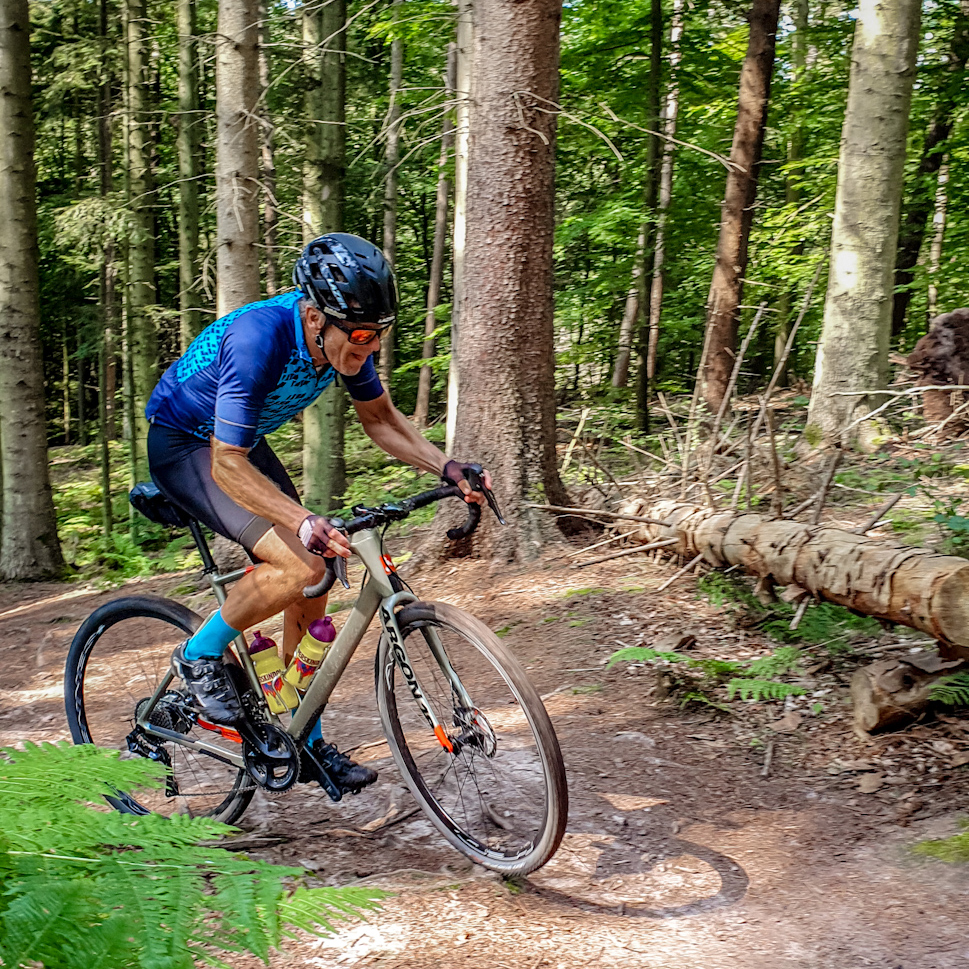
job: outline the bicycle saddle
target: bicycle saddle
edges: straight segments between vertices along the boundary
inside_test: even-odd
[[[150,520],[159,524],[180,528],[188,527],[190,516],[180,508],[163,495],[155,484],[151,482],[143,482],[136,485],[129,493],[129,502],[136,510]]]

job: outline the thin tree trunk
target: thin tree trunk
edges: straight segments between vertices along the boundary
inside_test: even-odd
[[[82,447],[87,444],[86,423],[86,408],[85,404],[87,360],[81,353],[83,340],[80,331],[78,335],[77,370],[77,397],[78,405],[77,409],[78,423],[77,443]]]
[[[425,324],[425,337],[422,349],[422,359],[427,362],[435,356],[436,344],[433,336],[436,329],[436,307],[440,301],[446,241],[450,184],[447,174],[447,166],[453,135],[453,128],[450,111],[446,111],[442,122],[441,149],[439,158],[433,250],[427,298]],[[414,421],[418,428],[425,427],[428,420],[432,375],[430,365],[425,363],[420,370]],[[448,49],[447,66],[445,77],[445,92],[448,99],[452,98],[456,83],[456,44],[450,44]]]
[[[216,50],[217,130],[216,190],[217,218],[217,264],[218,282],[217,313],[219,317],[260,298],[259,255],[258,247],[259,195],[257,130],[254,113],[258,92],[257,26],[258,0],[220,0]]]
[[[63,443],[68,446],[71,442],[71,411],[70,378],[71,373],[67,331],[66,330],[62,334],[61,346],[62,352],[62,409]]]
[[[330,0],[325,5],[305,4],[303,10],[304,77],[306,141],[303,183],[304,244],[325,232],[342,231],[345,187],[345,92],[346,0]],[[304,414],[303,429],[303,497],[307,504],[328,511],[338,507],[346,486],[344,443],[346,397],[341,384],[336,380]]]
[[[179,107],[177,144],[179,172],[179,206],[178,210],[180,341],[183,352],[201,330],[198,283],[199,271],[199,145],[203,122],[199,99],[196,0],[177,0],[177,19],[179,39],[178,56],[178,91]]]
[[[132,225],[128,246],[127,328],[131,360],[134,425],[132,429],[132,450],[140,478],[147,428],[144,411],[147,400],[157,380],[158,350],[157,330],[152,310],[156,302],[155,271],[154,179],[151,167],[150,118],[148,84],[149,59],[147,51],[148,19],[147,0],[126,0],[128,64],[127,186]]]
[[[612,377],[612,387],[626,387],[636,322],[639,316],[640,298],[640,281],[644,268],[644,256],[647,226],[644,222],[639,231],[631,275],[630,285],[624,305],[623,315],[620,326],[618,342],[618,351]]]
[[[676,136],[679,104],[679,90],[678,75],[681,56],[680,41],[683,29],[683,0],[673,0],[669,54],[670,71],[663,120],[664,141],[658,203],[657,227],[652,266],[646,363],[646,379],[652,387],[656,373],[656,359],[664,290],[665,239],[672,194],[675,144],[673,140]]]
[[[102,311],[103,338],[101,344],[102,363],[99,367],[99,407],[102,413],[102,434],[106,437],[102,454],[103,474],[109,475],[107,440],[114,440],[116,436],[115,405],[116,386],[115,339],[117,320],[116,295],[117,271],[114,238],[108,233],[100,274],[100,304]],[[99,39],[101,47],[101,74],[98,91],[98,119],[99,187],[102,198],[106,198],[113,189],[113,164],[111,114],[113,77],[108,67],[109,60],[106,54],[109,44],[108,21],[108,0],[99,0]]]
[[[661,152],[658,132],[661,122],[662,55],[663,25],[661,0],[651,0],[651,65],[647,88],[647,102],[649,125],[654,133],[649,136],[646,161],[645,204],[647,218],[644,228],[643,266],[637,279],[639,298],[635,340],[637,365],[636,400],[636,423],[640,430],[649,431],[647,360],[651,288],[646,283],[646,265],[652,265],[654,257],[658,194],[661,172]]]
[[[475,7],[474,61],[475,81],[471,125],[465,274],[460,308],[461,334],[458,346],[460,385],[454,455],[480,461],[491,469],[510,523],[507,529],[482,528],[475,536],[475,547],[498,559],[533,557],[546,525],[524,506],[526,496],[539,488],[551,503],[566,495],[556,468],[552,250],[554,219],[555,115],[541,108],[558,101],[560,0],[521,0],[513,5],[500,0],[479,0]]]
[[[453,227],[452,234],[452,315],[450,333],[451,352],[448,377],[446,421],[446,452],[453,453],[457,422],[458,400],[460,376],[458,369],[458,350],[461,331],[460,311],[463,300],[465,273],[464,269],[467,228],[467,194],[473,50],[473,0],[458,0],[458,12],[456,34],[456,54],[455,167]]]
[[[787,348],[790,321],[794,305],[795,289],[789,285],[781,293],[778,300],[777,325],[774,336],[774,369],[777,374],[776,385],[786,387],[789,355]],[[809,17],[808,0],[795,0],[793,7],[794,30],[792,38],[792,83],[803,88],[807,62]],[[803,158],[804,151],[803,113],[798,110],[788,144],[787,161],[792,166]],[[799,179],[800,173],[793,175],[789,172],[785,179],[785,202],[790,209],[796,208],[800,201]],[[792,253],[796,256],[803,255],[804,244],[800,242],[793,247]]]
[[[390,106],[387,117],[386,166],[383,218],[383,252],[392,268],[396,268],[398,190],[398,167],[400,159],[399,147],[401,106],[400,101],[400,89],[402,85],[404,49],[403,40],[396,32],[391,44],[391,65],[389,87]],[[399,322],[382,336],[380,352],[380,378],[385,388],[390,389],[395,362],[395,346]],[[392,0],[395,26],[399,24],[402,0]]]
[[[930,250],[929,267],[928,303],[928,317],[929,323],[938,313],[938,288],[935,281],[941,264],[942,251],[946,225],[947,205],[947,186],[949,175],[949,166],[947,156],[939,170],[935,200],[935,211],[933,219],[934,232]]]
[[[268,92],[270,81],[270,67],[268,50],[269,32],[267,5],[264,0],[260,4],[259,56],[260,98],[260,152],[263,199],[263,247],[265,263],[265,279],[267,296],[273,297],[280,291],[280,282],[277,261],[278,214],[276,197],[277,189],[274,143],[274,130],[268,104]]]
[[[892,317],[892,339],[898,339],[905,330],[916,267],[935,202],[938,174],[942,165],[958,106],[963,102],[966,79],[966,66],[969,59],[969,0],[961,0],[954,27],[949,62],[949,82],[941,95],[926,132],[918,168],[913,183],[905,187],[906,206],[900,225],[894,276],[894,291]]]
[[[921,8],[918,0],[862,0],[855,28],[847,105],[841,144],[827,292],[821,336],[817,350],[814,384],[808,418],[811,437],[848,444],[842,433],[846,426],[878,404],[876,390],[887,386],[894,268],[905,157],[908,119],[918,46]]]
[[[0,467],[2,471],[2,537],[0,541],[0,576],[5,579],[37,579],[57,575],[63,568],[49,479],[41,348],[34,123],[31,100],[30,25],[27,0],[5,0],[0,33],[0,226],[0,366]]]
[[[738,112],[730,158],[732,165],[727,177],[715,266],[707,303],[704,372],[701,376],[703,398],[711,413],[717,412],[724,397],[734,361],[752,221],[769,104],[780,0],[753,0],[747,52],[741,72]]]

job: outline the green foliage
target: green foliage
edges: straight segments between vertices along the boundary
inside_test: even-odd
[[[960,706],[969,706],[969,672],[961,671],[939,678],[932,687],[929,695],[931,700],[940,704],[953,707]]]
[[[735,695],[744,700],[780,700],[790,696],[804,695],[806,691],[803,688],[773,680],[766,680],[754,678],[736,678],[729,681],[727,685],[728,698],[733,699]]]
[[[302,870],[276,866],[211,846],[211,842],[235,830],[202,818],[125,815],[96,806],[115,791],[163,784],[161,766],[143,759],[119,760],[117,754],[89,746],[47,745],[0,749],[0,959],[9,968],[41,965],[54,969],[191,969],[200,961],[223,965],[217,954],[252,952],[264,961],[295,928],[319,935],[333,933],[336,923],[374,908],[381,893],[364,889],[305,888],[298,884]]]
[[[950,863],[969,863],[969,820],[962,820],[961,825],[968,830],[945,839],[928,840],[915,845],[913,849],[915,853],[938,859]]]

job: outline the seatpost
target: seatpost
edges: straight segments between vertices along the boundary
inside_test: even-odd
[[[203,564],[203,573],[207,575],[213,574],[217,571],[217,567],[212,556],[198,520],[194,518],[189,518],[188,527],[200,554]]]

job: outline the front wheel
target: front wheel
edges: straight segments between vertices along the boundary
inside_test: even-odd
[[[525,875],[549,861],[561,842],[567,821],[567,791],[565,771],[557,738],[542,701],[517,661],[485,624],[451,605],[435,602],[416,602],[396,614],[404,644],[392,644],[386,633],[380,639],[376,671],[377,700],[384,728],[396,763],[413,795],[445,838],[473,861],[506,876]]]

